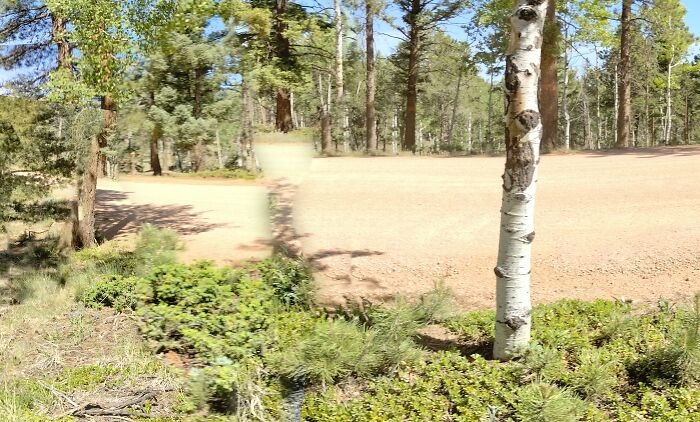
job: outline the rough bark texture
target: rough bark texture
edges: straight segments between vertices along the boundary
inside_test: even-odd
[[[630,141],[631,91],[631,57],[630,53],[631,43],[631,12],[632,0],[622,0],[620,51],[619,80],[618,91],[618,102],[617,131],[616,148],[628,148]]]
[[[292,58],[290,42],[286,35],[287,27],[284,16],[287,11],[287,0],[276,0],[275,8],[274,21],[276,55],[285,71],[292,68],[294,64]],[[285,87],[278,87],[276,94],[276,109],[275,122],[277,130],[286,133],[293,129],[292,111],[290,90]]]
[[[162,176],[162,171],[158,150],[158,142],[161,136],[161,128],[156,124],[153,129],[151,134],[150,143],[150,163],[153,176]]]
[[[534,215],[535,193],[542,128],[537,95],[538,90],[542,35],[547,5],[547,0],[518,0],[511,18],[512,32],[506,60],[505,79],[506,109],[506,149],[507,155],[503,180],[503,193],[498,261],[495,270],[497,281],[497,300],[494,352],[495,359],[507,360],[529,342],[531,323],[530,281],[531,265],[531,244],[534,239]]]
[[[80,196],[80,219],[78,233],[79,234],[80,246],[86,248],[96,246],[95,231],[95,204],[98,169],[100,161],[100,150],[98,138],[93,138],[91,142],[89,151],[81,183]]]
[[[60,69],[71,69],[72,65],[72,50],[69,42],[66,36],[67,32],[67,20],[56,13],[51,13],[52,23],[52,42],[57,45],[57,67]]]
[[[375,105],[375,81],[374,58],[374,34],[373,27],[374,15],[373,6],[370,0],[365,0],[366,39],[366,47],[367,51],[366,56],[366,118],[365,126],[366,132],[366,148],[368,152],[377,150],[376,116]]]
[[[557,69],[558,47],[560,28],[556,15],[556,2],[550,1],[547,8],[541,57],[541,82],[540,86],[541,112],[543,131],[541,149],[542,152],[550,152],[557,148],[558,144],[558,82]]]
[[[108,94],[101,97],[101,108],[103,112],[103,126],[98,138],[98,144],[100,149],[107,147],[110,134],[116,124],[117,116],[117,108],[115,100]],[[106,166],[106,156],[98,149],[97,154],[99,155],[98,164],[98,176],[105,176]]]

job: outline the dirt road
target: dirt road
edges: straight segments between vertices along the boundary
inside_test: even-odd
[[[155,178],[144,176],[140,177],[124,177],[117,181],[101,179],[98,184],[96,217],[98,225],[98,231],[108,239],[130,239],[144,222],[177,231],[181,236],[185,247],[179,257],[186,262],[203,259],[212,260],[224,264],[263,258],[271,253],[271,234],[269,225],[267,192],[264,186],[215,180],[211,181],[200,179]]]
[[[330,158],[314,160],[311,173],[300,186],[294,204],[294,222],[306,254],[320,270],[323,300],[332,304],[361,296],[376,299],[384,299],[398,292],[411,296],[430,289],[436,282],[443,282],[456,292],[460,305],[470,308],[493,305],[496,279],[492,271],[496,261],[503,158],[430,158],[395,157],[389,158]],[[532,293],[536,303],[566,297],[590,299],[620,297],[643,300],[684,295],[700,290],[700,190],[697,173],[700,163],[700,148],[677,148],[624,153],[553,155],[542,157],[537,204]]]
[[[381,301],[397,293],[413,296],[428,290],[439,281],[453,289],[462,308],[490,307],[494,301],[496,257],[503,158],[358,157],[313,159],[309,173],[299,170],[309,164],[295,158],[290,181],[278,180],[289,169],[273,172],[275,180],[266,181],[267,187],[276,193],[283,239],[297,244],[317,269],[323,303],[334,304],[363,297]],[[542,158],[537,208],[532,293],[536,303],[567,297],[590,299],[620,297],[639,300],[687,296],[700,289],[700,191],[697,173],[700,163],[700,148],[683,147],[618,153],[551,155]],[[98,217],[111,237],[133,232],[139,222],[151,222],[180,231],[187,243],[186,260],[209,258],[224,263],[269,255],[272,235],[267,225],[266,188],[261,185],[232,185],[224,182],[158,181],[144,179],[100,184]],[[260,154],[263,167],[273,157],[289,157],[292,151],[285,146],[280,156],[273,147]]]

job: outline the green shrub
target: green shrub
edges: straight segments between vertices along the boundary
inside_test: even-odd
[[[273,288],[276,296],[287,309],[296,306],[309,309],[312,305],[312,301],[314,289],[312,272],[308,265],[300,261],[291,259],[280,255],[276,255],[255,265],[254,269],[258,271],[261,278],[264,282]]]
[[[622,365],[614,356],[599,349],[584,349],[578,356],[578,366],[572,370],[573,374],[569,383],[575,391],[589,399],[599,399],[612,393],[612,389],[618,385],[618,378],[617,374],[621,372]]]
[[[398,297],[391,307],[370,307],[365,313],[366,322],[362,325],[358,317],[348,321],[342,319],[318,320],[310,330],[301,333],[297,342],[291,343],[289,347],[283,347],[269,360],[278,373],[293,380],[314,383],[328,384],[351,376],[368,377],[374,375],[393,371],[403,364],[416,363],[422,356],[422,350],[418,348],[414,339],[420,329],[433,322],[444,314],[451,299],[450,293],[443,289],[439,289],[422,296],[416,303],[411,304]]]
[[[139,285],[139,298],[142,303],[138,311],[143,318],[142,329],[145,335],[158,343],[159,349],[184,351],[210,362],[220,357],[239,358],[258,352],[262,347],[267,337],[266,331],[273,319],[274,306],[272,289],[260,280],[251,279],[241,273],[225,268],[217,269],[209,262],[201,262],[193,265],[176,264],[158,267],[151,275],[144,277]]]
[[[206,178],[217,178],[234,179],[253,180],[260,176],[245,169],[237,168],[235,169],[222,169],[208,170],[192,173],[186,173],[181,175],[186,176]]]
[[[520,389],[517,394],[517,401],[515,405],[515,413],[516,419],[525,422],[572,422],[582,420],[586,410],[586,404],[579,398],[569,391],[547,383],[541,382],[535,382]]]
[[[120,275],[105,275],[90,287],[78,293],[77,300],[89,307],[99,309],[106,306],[114,308],[117,312],[122,312],[136,309],[137,301],[136,289],[137,279],[133,277],[124,277]]]

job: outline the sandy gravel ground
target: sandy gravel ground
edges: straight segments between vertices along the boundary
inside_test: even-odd
[[[495,277],[492,271],[496,261],[503,158],[472,157],[466,158],[387,157],[383,158],[315,158],[310,174],[299,187],[294,204],[295,229],[305,253],[320,271],[322,299],[331,305],[360,297],[383,300],[398,292],[411,296],[430,289],[436,282],[443,282],[455,292],[462,308],[475,308],[494,304]],[[536,218],[536,239],[534,244],[532,293],[535,302],[552,301],[566,296],[586,299],[621,297],[636,300],[654,300],[661,296],[671,298],[688,295],[700,290],[700,190],[698,183],[700,147],[637,151],[629,153],[549,155],[542,158]]]
[[[102,179],[98,182],[97,203],[96,212],[99,232],[109,239],[115,238],[128,241],[143,223],[150,223],[174,230],[180,234],[185,246],[179,257],[186,262],[202,259],[213,260],[220,263],[234,263],[250,259],[260,259],[270,255],[272,248],[268,211],[267,191],[264,186],[219,180],[142,177],[123,177],[117,181]]]
[[[263,183],[246,184],[221,181],[139,178],[100,182],[98,213],[101,229],[110,237],[126,237],[144,221],[178,230],[187,244],[184,260],[207,258],[223,263],[264,257],[280,242],[304,254],[318,270],[321,301],[330,305],[363,297],[374,300],[388,299],[397,292],[412,297],[442,281],[456,293],[460,306],[466,309],[493,305],[500,201],[500,178],[504,158],[353,157],[308,159],[308,146],[263,145],[258,154],[269,178]],[[622,153],[548,155],[542,158],[537,209],[532,294],[536,303],[567,297],[587,299],[621,297],[636,300],[654,300],[660,297],[679,298],[700,290],[700,191],[697,172],[700,167],[700,147],[682,147]],[[274,228],[268,227],[267,191],[273,193]]]

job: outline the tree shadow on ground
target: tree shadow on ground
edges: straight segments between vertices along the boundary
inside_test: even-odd
[[[206,221],[202,216],[202,212],[194,212],[192,206],[186,205],[127,204],[119,202],[128,199],[128,192],[122,192],[110,190],[98,190],[96,197],[96,208],[95,213],[97,230],[107,241],[121,234],[132,234],[137,232],[142,224],[149,223],[162,228],[170,229],[182,235],[192,235],[207,232],[220,227],[231,227],[227,224],[211,223]]]
[[[455,350],[464,356],[469,356],[476,354],[481,356],[489,360],[493,358],[493,338],[479,342],[467,342],[461,339],[450,336],[443,336],[432,333],[419,333],[416,338],[416,342],[425,349],[436,352],[439,351],[448,351]]]

